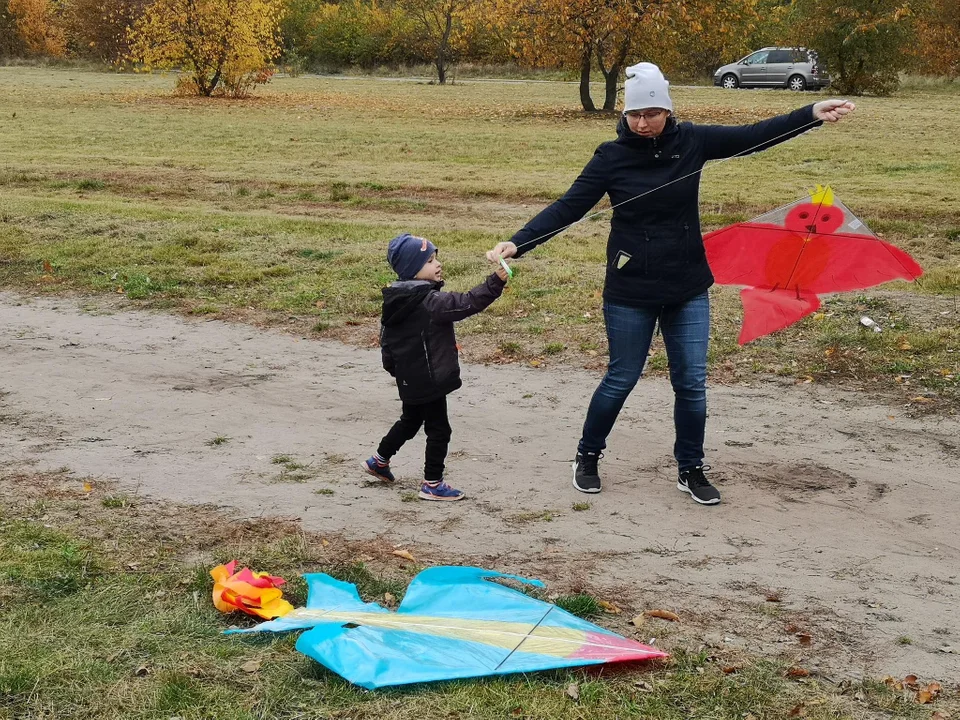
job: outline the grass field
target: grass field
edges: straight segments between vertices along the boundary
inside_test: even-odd
[[[178,507],[118,493],[111,485],[56,474],[5,476],[0,487],[0,695],[0,719],[194,719],[207,718],[244,720],[325,718],[394,720],[435,718],[612,720],[616,719],[685,720],[876,719],[925,720],[931,717],[931,707],[915,703],[912,692],[899,692],[875,680],[857,682],[819,677],[797,668],[747,654],[678,647],[667,662],[590,671],[559,672],[368,692],[351,686],[293,649],[295,637],[222,636],[221,631],[234,623],[246,625],[253,619],[221,616],[212,606],[209,567],[232,558],[290,579],[285,595],[296,604],[304,602],[303,572],[325,571],[357,585],[364,599],[382,602],[387,591],[399,599],[417,566],[400,567],[388,548],[304,535],[292,522],[231,520],[205,508]],[[957,705],[951,688],[933,706],[948,716]],[[597,609],[589,596],[566,598],[569,609]],[[632,635],[641,632],[626,625],[617,630]],[[592,618],[609,626],[610,615]]]
[[[374,338],[380,287],[393,277],[383,257],[386,240],[402,230],[425,234],[440,246],[450,288],[465,290],[489,271],[481,253],[510,234],[569,185],[598,143],[612,137],[615,118],[579,114],[574,85],[559,83],[461,83],[449,87],[371,79],[278,78],[247,102],[170,97],[172,78],[9,66],[0,70],[0,285],[30,292],[104,294],[143,305],[214,317],[246,319],[366,344]],[[960,400],[960,161],[958,93],[916,82],[894,99],[862,98],[851,122],[820,130],[756,156],[707,168],[701,198],[705,229],[744,219],[799,198],[815,183],[825,183],[875,231],[914,254],[927,271],[921,282],[831,298],[820,313],[789,330],[740,350],[735,342],[741,312],[735,287],[714,290],[713,379],[740,380],[760,372],[898,395],[919,407],[949,410]],[[607,220],[605,215],[577,226],[521,262],[508,294],[488,312],[463,324],[468,359],[602,367],[605,343],[599,310]],[[762,119],[818,98],[779,91],[723,91],[712,88],[676,88],[673,96],[681,119],[737,124]],[[885,328],[876,336],[859,326],[859,316],[867,313]],[[650,367],[661,372],[667,363],[659,346]]]

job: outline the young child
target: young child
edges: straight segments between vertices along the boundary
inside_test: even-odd
[[[465,293],[442,291],[442,269],[435,245],[428,240],[403,233],[389,242],[387,260],[398,275],[398,280],[384,289],[380,341],[384,368],[396,379],[402,406],[401,417],[383,438],[376,453],[362,464],[366,472],[382,480],[395,481],[388,464],[392,456],[423,427],[426,434],[424,478],[419,494],[420,499],[435,501],[456,501],[465,498],[464,493],[449,486],[444,480],[444,463],[451,434],[447,413],[446,396],[462,386],[454,328],[452,324],[482,311],[502,294],[508,276],[502,266],[478,286]]]

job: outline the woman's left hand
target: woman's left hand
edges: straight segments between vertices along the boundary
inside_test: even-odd
[[[819,120],[826,122],[836,122],[855,109],[855,103],[840,99],[830,99],[815,104],[813,108],[814,117]]]

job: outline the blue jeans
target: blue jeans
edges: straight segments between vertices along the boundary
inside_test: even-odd
[[[675,393],[674,419],[676,434],[674,454],[681,471],[702,464],[706,406],[706,364],[709,335],[709,296],[705,293],[678,305],[635,307],[604,304],[604,314],[609,345],[609,363],[607,372],[592,398],[584,425],[578,452],[601,452],[606,446],[606,440],[624,403],[642,375],[658,317],[668,357],[671,382]]]

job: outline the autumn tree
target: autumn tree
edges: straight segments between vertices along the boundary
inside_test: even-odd
[[[51,0],[8,0],[7,11],[11,17],[23,47],[27,54],[53,57],[62,56],[66,49],[66,37],[58,11],[60,6]]]
[[[189,92],[209,96],[219,89],[231,97],[244,97],[254,85],[267,82],[272,74],[271,64],[280,50],[279,24],[282,12],[281,0],[155,0],[131,31],[130,59],[146,70],[180,68],[187,74],[178,85]]]
[[[352,65],[367,67],[383,64],[423,61],[424,54],[414,41],[416,29],[413,18],[408,16],[394,3],[382,3],[375,0],[346,0],[336,4],[319,0],[287,0],[287,7],[282,24],[285,53],[293,49],[302,56],[307,64],[340,67]]]
[[[473,26],[479,4],[473,0],[397,0],[398,7],[410,16],[416,27],[416,41],[420,51],[430,58],[437,72],[439,85],[445,84],[450,66],[456,62],[459,57],[469,30]]]
[[[946,76],[951,79],[960,76],[960,3],[955,0],[922,0],[917,9],[916,26],[916,35],[917,41],[911,44],[910,49],[918,70],[924,73]]]
[[[627,62],[655,59],[654,46],[667,31],[672,16],[686,0],[502,0],[493,0],[495,11],[491,14],[510,37],[511,48],[518,61],[536,67],[564,67],[578,70],[580,77],[580,102],[585,111],[597,110],[591,95],[590,84],[592,71],[596,67],[604,77],[604,110],[610,111],[616,108],[619,78]]]
[[[15,57],[25,54],[25,48],[16,25],[16,19],[9,10],[8,4],[8,0],[0,0],[0,58]]]
[[[660,65],[666,72],[687,77],[712,76],[713,71],[719,66],[736,60],[757,47],[752,44],[751,38],[760,28],[762,19],[758,6],[759,0],[688,0],[679,6],[670,26],[673,32],[665,34],[658,55],[661,59]]]
[[[907,0],[845,0],[841,3],[831,0],[793,0],[789,21],[796,44],[803,44],[816,49],[830,69],[833,85],[840,93],[858,95],[867,92],[888,95],[899,87],[899,73],[906,68],[908,45],[913,36],[912,13]]]
[[[68,45],[73,55],[95,58],[111,64],[120,61],[128,55],[130,50],[130,30],[142,16],[150,0],[68,0],[64,10],[64,20],[68,38]]]

